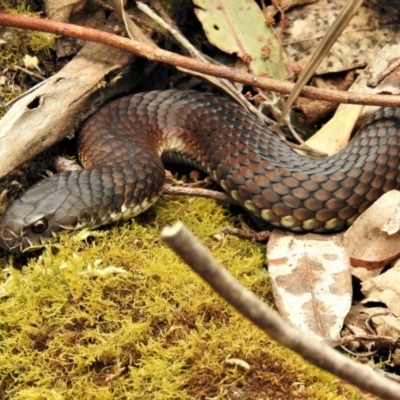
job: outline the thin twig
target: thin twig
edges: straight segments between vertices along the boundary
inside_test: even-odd
[[[268,240],[270,236],[270,232],[268,231],[254,232],[256,231],[245,231],[245,230],[232,227],[225,227],[227,228],[223,228],[222,233],[238,237],[238,238],[248,240],[253,243],[264,243]]]
[[[104,44],[124,50],[145,58],[181,67],[190,70],[224,78],[251,86],[286,94],[290,93],[293,87],[292,83],[276,80],[262,76],[258,76],[231,68],[212,64],[196,60],[125,38],[93,29],[70,24],[24,16],[0,13],[0,26],[5,26],[42,31],[59,35],[73,37]],[[301,94],[309,98],[342,103],[364,104],[382,106],[400,106],[400,100],[399,96],[368,94],[305,87]]]
[[[11,65],[6,68],[5,73],[8,70],[16,72],[17,71],[21,71],[30,76],[38,80],[39,81],[44,81],[46,78],[40,74],[37,73],[29,70],[25,68],[18,66],[11,66]]]
[[[171,227],[164,228],[161,234],[164,241],[197,273],[219,294],[247,318],[273,338],[285,346],[301,355],[313,364],[326,370],[368,392],[385,399],[399,400],[400,385],[386,378],[381,374],[364,365],[359,364],[345,357],[335,350],[323,343],[312,339],[281,319],[278,314],[261,301],[251,292],[243,287],[227,272],[226,268],[213,259],[210,253],[186,227],[180,222]]]
[[[180,187],[174,186],[164,185],[163,190],[163,194],[178,195],[185,195],[201,197],[209,198],[218,201],[228,204],[236,204],[232,198],[223,192],[219,192],[207,189],[188,187]]]

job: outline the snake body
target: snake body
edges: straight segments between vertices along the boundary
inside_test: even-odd
[[[20,251],[51,239],[61,231],[100,226],[121,219],[131,218],[149,208],[160,196],[165,176],[163,161],[188,164],[205,171],[239,204],[253,214],[276,226],[295,231],[327,232],[341,230],[347,227],[383,193],[400,187],[400,108],[381,108],[350,144],[334,156],[323,158],[311,158],[300,156],[255,117],[230,100],[205,92],[169,90],[137,94],[120,98],[109,103],[85,122],[79,135],[78,154],[85,169],[81,172],[63,172],[39,182],[8,207],[0,221],[0,246],[11,251]]]

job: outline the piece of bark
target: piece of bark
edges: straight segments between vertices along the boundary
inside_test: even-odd
[[[94,112],[110,98],[127,93],[142,77],[143,61],[132,54],[108,46],[87,42],[73,60],[68,63],[61,71],[33,88],[23,95],[10,109],[0,121],[0,178],[5,176],[21,164],[48,148],[75,131],[85,118]],[[111,29],[111,24],[104,24],[100,29],[104,30]]]

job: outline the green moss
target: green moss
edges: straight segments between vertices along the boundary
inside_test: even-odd
[[[16,65],[19,63],[21,56],[28,54],[33,55],[36,53],[44,52],[48,56],[50,55],[50,51],[54,49],[54,45],[55,35],[43,32],[33,31],[21,29],[15,29],[4,27],[0,27],[0,37],[4,39],[7,45],[2,50],[0,60],[0,68],[9,65]],[[19,14],[34,17],[38,17],[38,15],[32,12],[30,6],[29,1],[18,2],[15,4],[11,1],[4,0],[0,2],[0,9],[11,14]]]
[[[223,301],[164,245],[158,236],[162,227],[181,219],[201,238],[218,260],[228,266],[231,273],[264,300],[270,299],[268,276],[263,269],[264,247],[228,236],[217,242],[214,238],[223,226],[232,225],[233,220],[222,207],[207,199],[166,197],[144,216],[96,233],[83,241],[75,237],[65,237],[61,243],[46,248],[40,257],[30,259],[22,270],[13,269],[14,256],[1,259],[0,288],[0,398],[5,399],[169,399],[283,398],[356,399],[355,395],[347,393],[341,396],[330,375],[319,371],[270,340]],[[224,361],[232,356],[249,362],[249,372]]]
[[[37,56],[41,62],[46,65],[46,69],[50,68],[50,71],[42,71],[44,75],[48,74],[53,70],[54,66],[48,62],[54,47],[55,35],[47,33],[33,31],[22,29],[14,29],[6,27],[0,27],[0,70],[14,66],[24,66],[23,59],[24,55]],[[8,80],[0,86],[0,95],[4,102],[8,102],[26,90],[31,86],[29,77],[26,77],[25,73],[11,71],[3,75]],[[38,16],[31,11],[30,1],[22,1],[0,0],[0,10],[12,14],[19,14],[34,17]],[[4,110],[0,109],[0,116],[4,115]]]

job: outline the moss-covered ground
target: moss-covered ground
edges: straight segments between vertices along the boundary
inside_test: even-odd
[[[287,399],[355,399],[359,397],[346,389],[333,383],[333,377],[309,365],[272,341],[231,308],[169,250],[159,237],[163,226],[181,219],[192,229],[220,262],[226,265],[234,276],[266,302],[272,303],[268,275],[263,267],[264,247],[229,236],[217,241],[214,237],[222,228],[234,222],[228,211],[211,200],[169,197],[164,198],[141,218],[100,231],[87,239],[66,237],[59,243],[45,249],[41,255],[30,258],[21,270],[15,268],[13,255],[0,259],[0,393],[2,399]],[[250,370],[225,361],[232,358],[247,361]]]

